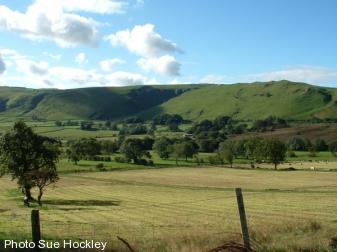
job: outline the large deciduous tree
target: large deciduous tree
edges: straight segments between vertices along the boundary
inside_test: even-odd
[[[10,131],[3,136],[0,141],[0,167],[1,175],[10,174],[13,180],[17,180],[19,186],[27,197],[28,200],[33,200],[31,193],[31,189],[37,185],[42,193],[44,188],[51,183],[56,182],[57,178],[56,164],[61,153],[60,146],[60,142],[50,138],[40,136],[34,133],[32,129],[23,122],[20,121],[15,123],[11,131]],[[40,192],[39,197],[39,203],[41,203],[42,194]]]
[[[274,164],[275,171],[277,169],[277,165],[281,163],[285,159],[286,155],[287,149],[286,145],[284,143],[277,139],[271,139],[265,141],[265,146],[264,153],[265,151],[265,156],[270,162]]]
[[[120,149],[120,151],[125,157],[128,161],[133,161],[136,165],[140,159],[144,156],[148,157],[149,158],[151,157],[150,153],[147,151],[144,145],[142,140],[137,138],[127,138],[123,143]]]

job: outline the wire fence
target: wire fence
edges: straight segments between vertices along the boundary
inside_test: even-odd
[[[87,240],[108,241],[110,250],[119,251],[129,251],[116,237],[122,237],[135,247],[154,251],[161,246],[169,246],[179,252],[178,244],[196,244],[205,251],[229,241],[242,242],[240,220],[237,205],[237,199],[234,192],[219,192],[215,191],[213,196],[178,199],[170,198],[161,202],[155,202],[147,198],[142,199],[129,197],[124,197],[124,204],[107,204],[102,207],[95,207],[93,201],[91,206],[65,207],[64,209],[44,208],[40,209],[40,218],[42,238],[46,240]],[[286,200],[280,196],[280,192],[246,192],[244,196],[251,241],[252,246],[254,250],[263,250],[263,243],[268,240],[268,233],[281,232],[286,229],[297,228],[301,231],[319,229],[322,221],[331,223],[331,230],[337,231],[337,224],[333,222],[336,216],[337,203],[321,204],[321,197],[314,198],[311,194],[311,202],[306,202],[302,193],[298,198],[304,200],[300,202],[295,198],[291,200]],[[30,209],[22,208],[18,210],[2,209],[0,206],[0,237],[19,240],[25,239],[32,240],[31,214]],[[334,195],[325,195],[333,199]]]

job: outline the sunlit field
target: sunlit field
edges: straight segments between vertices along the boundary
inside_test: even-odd
[[[60,181],[46,192],[41,213],[42,236],[46,239],[85,239],[108,240],[110,248],[119,251],[128,251],[116,236],[124,238],[139,251],[206,251],[229,241],[241,242],[240,227],[234,188],[239,187],[243,188],[249,227],[254,246],[257,251],[302,251],[306,249],[313,251],[328,251],[330,241],[337,232],[337,172],[298,171],[244,170],[211,167],[195,168],[180,168],[124,170],[109,172],[96,172],[62,175]],[[1,193],[0,200],[7,203],[1,206],[0,235],[2,239],[13,237],[17,239],[30,238],[30,210],[22,206],[21,196],[15,185],[8,177],[0,178]]]

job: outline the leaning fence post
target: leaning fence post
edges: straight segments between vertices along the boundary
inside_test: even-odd
[[[241,188],[237,188],[235,189],[236,193],[237,201],[240,218],[241,228],[244,245],[245,249],[246,249],[251,252],[251,248],[249,235],[246,217],[244,204],[242,192]]]
[[[32,234],[32,239],[35,244],[35,249],[38,250],[38,246],[39,242],[41,239],[40,221],[39,214],[39,210],[34,209],[33,211],[32,209],[31,216]]]

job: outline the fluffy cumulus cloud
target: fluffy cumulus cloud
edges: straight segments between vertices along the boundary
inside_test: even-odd
[[[142,58],[137,61],[137,63],[140,67],[146,71],[152,71],[161,74],[173,76],[179,76],[180,74],[180,67],[181,65],[173,56],[169,55],[165,55],[157,58]]]
[[[49,65],[47,62],[42,62],[44,61],[38,62],[36,62],[32,60],[24,59],[18,59],[20,60],[16,60],[16,68],[17,72],[32,76],[36,76],[34,75],[41,76],[45,75],[48,73]]]
[[[75,46],[79,44],[83,44],[93,46],[97,44],[98,38],[97,22],[90,18],[78,15],[74,12],[81,11],[96,13],[114,13],[122,11],[124,4],[120,2],[111,0],[57,0],[35,0],[27,9],[24,13],[12,10],[4,5],[0,5],[0,28],[19,33],[25,37],[35,40],[49,40],[54,41],[61,46]]]
[[[23,83],[28,86],[36,88],[50,88],[50,87],[63,89],[96,86],[116,86],[137,85],[141,85],[149,83],[154,84],[158,82],[154,79],[150,79],[143,75],[138,73],[123,71],[117,71],[101,72],[95,69],[86,69],[79,67],[51,66],[48,62],[42,61],[37,61],[30,57],[21,54],[14,50],[8,49],[2,49],[0,52],[3,56],[0,60],[0,69],[1,67],[1,62],[4,62],[3,58],[15,66],[16,74],[14,75],[8,75],[5,79],[2,76],[1,83],[2,84],[6,83],[10,85],[15,85],[16,82],[19,86]],[[106,60],[113,64],[123,63],[123,60],[117,58]]]
[[[0,54],[0,74],[3,74],[6,69],[6,66],[4,61],[1,56]]]
[[[119,31],[106,37],[110,42],[112,46],[122,46],[126,48],[131,52],[142,57],[136,62],[140,67],[146,71],[150,71],[165,75],[176,76],[180,75],[180,69],[181,65],[172,54],[180,51],[177,45],[173,42],[163,37],[155,31],[155,26],[152,24],[147,24],[143,25],[138,25],[131,29]]]
[[[87,62],[86,54],[82,52],[78,54],[77,54],[75,58],[75,62],[80,65],[81,65]]]
[[[113,66],[115,65],[127,63],[123,60],[118,58],[111,58],[113,59],[108,59],[101,61],[100,62],[100,66],[102,70],[102,71],[109,72],[113,70]]]
[[[154,24],[147,24],[143,25],[139,25],[135,26],[132,30],[123,30],[110,35],[105,38],[110,41],[111,45],[114,46],[120,45],[125,47],[131,52],[144,57],[157,57],[163,54],[168,53],[173,53],[179,51],[179,50],[176,44],[169,40],[162,38],[162,36],[154,31]]]

